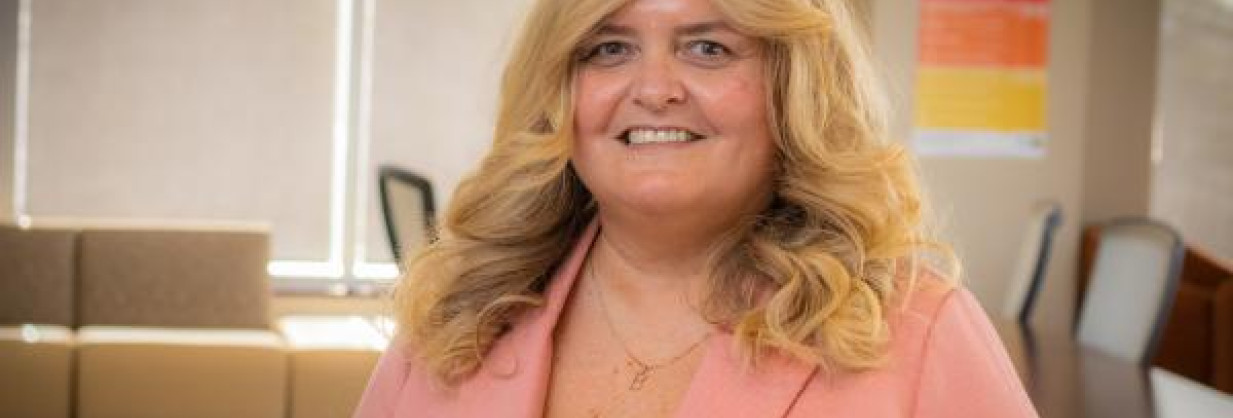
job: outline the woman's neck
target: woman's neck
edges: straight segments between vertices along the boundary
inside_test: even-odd
[[[704,296],[712,258],[727,231],[684,223],[658,222],[635,222],[617,217],[605,216],[601,213],[601,230],[593,249],[591,261],[596,274],[603,277],[605,289],[622,304],[637,307],[689,304],[696,305]]]

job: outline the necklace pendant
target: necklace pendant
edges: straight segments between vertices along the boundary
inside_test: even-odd
[[[629,390],[638,391],[642,389],[649,378],[652,370],[648,367],[639,367],[639,370],[636,371],[634,376],[630,383]]]

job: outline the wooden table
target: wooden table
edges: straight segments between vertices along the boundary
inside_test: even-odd
[[[995,321],[995,325],[1041,417],[1048,418],[1086,417],[1149,418],[1156,417],[1152,400],[1151,380],[1146,369],[1132,363],[1079,346],[1070,334],[1065,332],[1026,332],[1013,321],[999,322]]]

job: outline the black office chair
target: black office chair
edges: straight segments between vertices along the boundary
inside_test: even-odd
[[[384,165],[379,168],[378,183],[381,204],[388,238],[393,256],[401,269],[407,255],[413,251],[431,242],[435,238],[434,227],[435,212],[433,192],[430,182],[425,178],[412,172],[391,165]]]

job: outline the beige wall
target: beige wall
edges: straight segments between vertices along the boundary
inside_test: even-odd
[[[1233,116],[1233,4],[1219,0],[1165,0],[1160,59],[1161,63],[1158,98],[1161,148],[1155,169],[1152,199],[1152,214],[1168,221],[1180,230],[1190,244],[1202,247],[1218,257],[1233,262]]]
[[[17,48],[17,21],[19,0],[0,0],[0,224],[12,219],[12,193],[14,162],[13,158],[14,144],[14,106],[16,81],[15,76]]]
[[[947,237],[953,242],[964,263],[966,285],[990,311],[997,311],[1002,301],[1024,231],[1026,220],[1034,204],[1043,199],[1052,199],[1062,203],[1067,219],[1059,235],[1036,321],[1050,327],[1062,327],[1070,318],[1077,235],[1077,214],[1081,213],[1087,79],[1090,0],[1053,1],[1051,13],[1049,56],[1048,140],[1046,154],[1042,159],[927,158],[921,161],[925,182]],[[915,63],[919,7],[916,1],[876,0],[875,5],[874,48],[884,67],[891,89],[895,112],[892,131],[895,138],[908,139],[912,128],[912,92]]]
[[[1121,216],[1144,216],[1148,214],[1151,171],[1151,149],[1156,102],[1155,97],[1161,0],[1092,0],[1092,27],[1089,51],[1088,104],[1085,141],[1084,200],[1082,219],[1085,223],[1104,221]]]
[[[1116,215],[1146,214],[1149,197],[1150,165],[1159,0],[1053,0],[1051,6],[1048,76],[1048,141],[1045,157],[1038,159],[927,158],[920,161],[925,180],[944,228],[965,262],[965,283],[990,312],[1000,309],[1030,209],[1041,199],[1053,199],[1063,205],[1064,223],[1057,240],[1036,319],[1038,325],[1053,328],[1067,327],[1072,318],[1079,232],[1086,222]],[[919,9],[916,1],[875,0],[875,50],[885,67],[896,107],[893,131],[897,138],[907,138],[912,128],[912,88]]]
[[[427,176],[433,185],[439,212],[446,206],[458,182],[477,165],[489,146],[494,123],[500,74],[507,54],[513,43],[528,0],[458,0],[448,1],[389,0],[377,2],[373,55],[371,144],[368,148],[369,173],[374,173],[378,165],[385,163],[402,166]],[[367,247],[366,258],[371,261],[390,260],[376,196],[371,193],[366,200],[365,221],[358,233]]]

